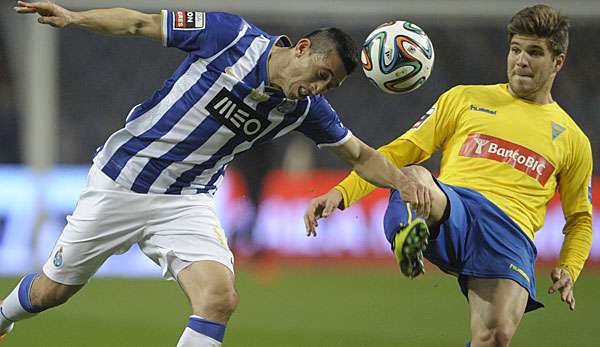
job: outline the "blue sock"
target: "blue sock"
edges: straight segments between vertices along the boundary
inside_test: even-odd
[[[414,219],[418,217],[415,210],[410,208],[410,205],[403,200],[399,192],[395,190],[391,190],[389,201],[384,217],[384,230],[386,238],[392,246],[397,233],[401,228],[409,224]]]
[[[37,273],[33,273],[26,276],[21,280],[16,288],[5,298],[0,306],[0,332],[6,331],[9,327],[9,326],[15,322],[32,317],[43,310],[38,308],[33,307],[30,301],[30,291],[33,281],[38,275]]]
[[[187,327],[199,333],[207,336],[217,341],[222,342],[224,337],[226,327],[223,324],[205,319],[197,316],[191,316],[188,322]]]
[[[469,341],[468,343],[467,341],[466,347],[471,347],[471,341]]]
[[[18,294],[19,301],[24,310],[30,313],[34,314],[43,311],[43,309],[35,308],[31,305],[30,298],[30,291],[33,280],[39,275],[36,273],[31,273],[24,277],[19,285]]]

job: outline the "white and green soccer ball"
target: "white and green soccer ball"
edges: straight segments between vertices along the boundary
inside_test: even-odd
[[[364,43],[361,54],[361,61],[364,72],[369,81],[385,92],[395,94],[407,93],[420,87],[428,78],[432,70],[434,62],[434,51],[432,43],[426,33],[419,27],[411,22],[403,21],[391,21],[383,24],[370,33]]]

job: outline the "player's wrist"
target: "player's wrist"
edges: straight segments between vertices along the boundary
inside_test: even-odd
[[[345,210],[344,188],[338,185],[335,186],[335,187],[330,190],[330,194],[334,195],[336,198],[338,203],[337,204],[337,208],[341,210]]]

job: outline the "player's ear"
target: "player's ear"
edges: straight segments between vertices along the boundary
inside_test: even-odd
[[[309,38],[301,38],[296,44],[295,49],[295,53],[296,57],[299,57],[305,54],[309,49],[311,45],[311,42]]]
[[[565,53],[559,53],[554,59],[554,69],[557,74],[560,71],[564,65],[566,58],[566,57]]]

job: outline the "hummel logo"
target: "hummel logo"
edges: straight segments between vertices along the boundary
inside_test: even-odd
[[[475,111],[484,112],[492,115],[496,115],[496,112],[497,111],[488,109],[474,105],[470,105],[469,109]]]
[[[241,136],[247,141],[253,141],[271,124],[267,119],[263,119],[255,110],[246,105],[243,101],[226,89],[222,89],[206,106],[206,110],[234,133]]]

